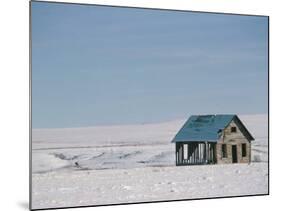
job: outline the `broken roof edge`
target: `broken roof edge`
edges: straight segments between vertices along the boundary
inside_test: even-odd
[[[244,134],[248,140],[248,141],[252,141],[255,140],[254,138],[243,123],[240,119],[237,114],[206,114],[202,115],[193,115],[189,116],[189,117],[171,141],[171,143],[181,142],[216,142],[219,140],[220,136],[220,131],[226,128],[232,122],[230,121],[237,120],[238,122],[238,126],[241,125],[242,129],[241,133],[245,132],[246,134],[246,135]],[[222,128],[221,128],[215,133],[218,134],[218,135],[216,139],[202,138],[198,138],[198,137],[190,139],[188,138],[180,139],[176,139],[179,133],[181,133],[184,129],[188,123],[192,118],[199,117],[210,116],[214,117],[218,116],[231,117]]]
[[[241,121],[236,114],[210,114],[196,115],[192,114],[194,115],[190,115],[188,119],[185,122],[178,132],[176,134],[172,140],[171,143],[182,142],[216,142],[218,141],[220,137],[219,134],[222,129],[226,128],[234,118],[236,118],[242,123]],[[188,122],[192,120],[192,118],[201,117],[208,117],[206,116],[215,117],[220,116],[231,117],[224,126],[225,127],[221,128],[215,133],[218,134],[218,135],[216,139],[198,138],[177,140],[176,138],[178,135],[178,134],[182,132],[188,123]],[[246,127],[242,124],[244,128]]]

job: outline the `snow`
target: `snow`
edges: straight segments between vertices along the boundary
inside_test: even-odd
[[[32,134],[33,139],[32,150],[32,208],[35,209],[55,207],[96,205],[137,202],[214,197],[261,194],[266,194],[268,190],[268,177],[267,150],[268,146],[267,115],[239,115],[239,117],[256,139],[252,144],[252,164],[244,164],[211,165],[197,166],[186,166],[176,167],[174,154],[175,146],[170,142],[186,120],[178,120],[161,123],[134,125],[102,126],[79,128],[49,129],[33,129]]]

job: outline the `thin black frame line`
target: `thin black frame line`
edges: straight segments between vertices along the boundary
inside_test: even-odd
[[[31,0],[29,3],[29,209],[32,210],[32,4]]]
[[[270,146],[270,87],[270,33],[270,16],[264,15],[241,14],[235,13],[211,12],[202,11],[182,10],[172,9],[150,8],[141,7],[123,6],[108,5],[96,4],[80,3],[62,2],[50,1],[30,0],[29,3],[29,78],[30,76],[29,85],[29,119],[29,180],[29,210],[45,210],[62,209],[79,208],[94,207],[107,206],[130,205],[136,204],[157,203],[183,201],[184,201],[211,199],[238,198],[239,197],[264,196],[270,195]],[[209,197],[186,199],[165,200],[157,201],[131,202],[129,203],[104,204],[100,205],[91,205],[68,207],[45,208],[39,209],[32,209],[32,5],[31,7],[32,2],[50,3],[61,4],[81,5],[90,6],[97,6],[106,7],[123,8],[142,9],[155,10],[170,11],[181,12],[204,13],[210,14],[233,15],[245,16],[256,17],[266,17],[268,25],[267,29],[268,31],[268,35],[267,44],[268,42],[267,50],[268,66],[267,70],[268,74],[268,99],[267,97],[268,111],[268,158],[268,192],[263,194],[255,194],[245,195],[231,196],[213,197]]]
[[[111,7],[115,8],[115,7],[119,8],[138,9],[146,9],[153,10],[168,11],[183,12],[200,13],[215,14],[234,15],[245,16],[264,17],[269,17],[268,15],[264,15],[246,14],[233,13],[221,12],[213,12],[207,11],[193,10],[189,10],[171,9],[160,8],[146,7],[131,6],[113,5],[100,4],[92,3],[80,3],[72,2],[54,1],[34,0],[30,0],[30,2],[48,3],[59,4],[82,5],[80,6],[96,6]]]
[[[266,193],[264,194],[256,194],[231,196],[213,197],[200,198],[188,199],[181,199],[158,201],[149,201],[141,202],[123,203],[110,204],[94,205],[88,205],[69,207],[61,207],[47,208],[31,209],[32,211],[43,210],[49,210],[64,209],[81,208],[98,207],[111,206],[128,205],[145,204],[156,203],[175,202],[193,201],[211,199],[217,200],[222,199],[229,199],[245,197],[254,197],[267,196],[270,194]]]
[[[267,49],[267,53],[268,59],[267,57],[268,69],[268,76],[267,80],[268,84],[268,163],[267,161],[268,167],[268,196],[270,193],[270,18],[268,15],[267,20],[268,20],[267,23],[268,27],[267,28],[268,36]]]

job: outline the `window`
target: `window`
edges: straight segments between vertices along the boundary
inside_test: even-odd
[[[231,127],[231,132],[233,133],[237,132],[237,131],[236,127]]]
[[[226,144],[222,144],[222,157],[225,158],[227,157],[227,148]]]
[[[247,152],[246,145],[244,142],[242,145],[242,157],[246,157],[247,156]]]

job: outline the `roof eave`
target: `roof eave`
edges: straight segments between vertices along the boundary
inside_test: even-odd
[[[171,143],[178,143],[193,142],[217,142],[220,140],[216,139],[214,140],[172,140]]]

